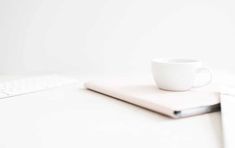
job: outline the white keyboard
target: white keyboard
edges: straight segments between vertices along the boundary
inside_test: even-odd
[[[0,83],[0,99],[2,98],[6,98],[21,95],[36,92],[62,86],[70,84],[74,84],[78,82],[76,79],[73,79],[56,75],[48,75],[50,76],[45,76],[35,77],[25,78],[14,80],[9,81]]]

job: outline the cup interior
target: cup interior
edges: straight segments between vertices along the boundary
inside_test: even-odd
[[[187,64],[193,63],[197,63],[201,61],[194,59],[180,58],[169,58],[167,59],[154,59],[153,62],[162,63],[170,63],[175,64],[173,63],[178,64],[186,64],[189,63]]]
[[[191,59],[169,59],[168,62],[173,63],[190,63],[199,62],[197,60]]]

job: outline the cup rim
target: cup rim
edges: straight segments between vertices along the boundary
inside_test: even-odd
[[[193,58],[154,58],[156,59],[152,59],[152,63],[156,63],[167,64],[192,64],[201,63],[201,60],[200,60]]]

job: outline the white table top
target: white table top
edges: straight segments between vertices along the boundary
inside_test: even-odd
[[[89,147],[114,148],[127,147],[144,148],[170,148],[174,147],[185,148],[222,148],[222,133],[220,114],[219,112],[181,119],[171,119],[163,116],[123,102],[83,89],[81,80],[81,84],[67,87],[63,87],[37,93],[0,100],[0,148],[17,148],[21,147],[26,148],[62,148],[66,147],[73,148],[77,147],[85,148]]]

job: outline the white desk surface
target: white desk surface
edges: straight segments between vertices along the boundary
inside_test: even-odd
[[[95,147],[106,148],[119,148],[123,147],[150,148],[222,148],[222,134],[220,114],[219,112],[202,115],[189,118],[179,119],[171,119],[158,114],[140,108],[108,97],[85,90],[82,86],[83,80],[80,84],[67,87],[63,87],[37,93],[21,96],[4,99],[0,99],[0,148],[80,148],[91,148]]]

